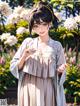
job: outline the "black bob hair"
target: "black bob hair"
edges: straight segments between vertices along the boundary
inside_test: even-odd
[[[41,19],[42,21],[48,23],[52,22],[54,28],[57,28],[58,26],[58,18],[55,16],[51,5],[47,2],[40,1],[38,4],[38,6],[33,10],[31,18],[29,24],[29,30],[30,34],[31,34],[34,23],[35,21],[36,24],[40,24],[41,20],[40,22]]]

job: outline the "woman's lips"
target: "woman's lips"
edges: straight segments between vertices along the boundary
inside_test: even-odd
[[[40,32],[40,34],[44,34],[44,32]]]

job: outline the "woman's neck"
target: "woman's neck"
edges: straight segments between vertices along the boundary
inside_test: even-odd
[[[48,43],[49,39],[50,39],[49,35],[45,36],[39,36],[38,39],[40,43]]]

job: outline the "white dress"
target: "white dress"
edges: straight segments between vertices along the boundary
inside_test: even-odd
[[[52,79],[54,76],[55,72],[54,68],[51,67],[55,67],[54,66],[53,62],[55,62],[55,57],[53,57],[53,52],[54,52],[52,48],[52,46],[51,48],[48,44],[43,50],[42,54],[41,51],[37,49],[35,53],[27,60],[23,69],[23,72],[25,72],[24,78],[23,78],[21,90],[20,95],[20,106],[55,106],[54,88],[53,84],[52,83]],[[28,72],[25,70],[29,70]]]
[[[18,50],[14,56],[10,64],[10,70],[13,75],[18,79],[18,106],[66,106],[65,104],[66,104],[64,92],[63,84],[65,80],[66,75],[66,71],[65,70],[59,79],[58,74],[56,78],[55,71],[56,73],[56,68],[62,64],[66,63],[65,62],[65,59],[63,49],[61,43],[57,41],[50,39],[49,43],[48,44],[48,48],[44,48],[43,56],[38,52],[34,53],[34,55],[26,61],[24,66],[23,69],[19,70],[18,67],[18,63],[21,56],[23,52],[26,47],[27,46],[31,47],[33,46],[36,50],[37,46],[37,42],[38,40],[37,38],[31,39],[33,38],[26,38],[22,43]],[[55,85],[56,91],[56,96],[54,96],[55,92],[54,91],[54,87]],[[55,97],[56,99],[56,103],[55,102]],[[53,84],[54,82],[54,85]],[[57,103],[57,105],[56,104]]]

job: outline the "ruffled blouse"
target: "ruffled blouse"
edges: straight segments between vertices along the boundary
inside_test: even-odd
[[[33,53],[30,58],[27,59],[29,60],[26,60],[23,70],[23,72],[28,73],[35,76],[44,78],[53,77],[54,77],[55,73],[55,71],[56,67],[54,61],[55,63],[55,59],[54,52],[53,48],[48,45],[42,50],[42,53],[38,48],[37,46],[36,52]],[[29,45],[28,46],[29,48]],[[31,47],[32,49],[32,46]]]

